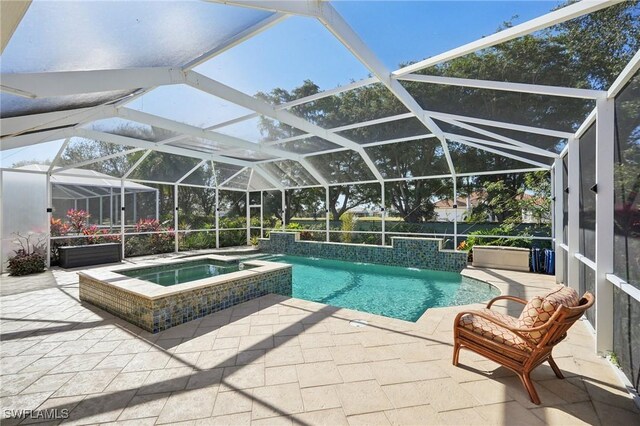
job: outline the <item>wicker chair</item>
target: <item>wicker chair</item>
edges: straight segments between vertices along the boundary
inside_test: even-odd
[[[465,348],[475,352],[514,371],[520,378],[533,403],[540,404],[540,400],[529,375],[533,370],[547,360],[558,378],[563,379],[563,375],[552,357],[552,349],[566,337],[568,329],[594,304],[594,296],[588,292],[580,299],[575,291],[568,287],[561,286],[542,297],[536,296],[530,301],[511,296],[500,296],[493,299],[488,303],[486,309],[460,312],[454,321],[454,340],[453,365],[458,365],[460,348]],[[525,305],[520,317],[516,318],[491,310],[491,306],[498,300],[511,300]]]

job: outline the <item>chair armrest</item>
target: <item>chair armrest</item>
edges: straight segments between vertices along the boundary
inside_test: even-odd
[[[490,309],[493,304],[497,301],[502,300],[509,300],[517,302],[522,304],[525,305],[529,302],[525,300],[514,296],[504,295],[505,296],[500,296],[496,297],[489,301],[486,307],[488,309]]]

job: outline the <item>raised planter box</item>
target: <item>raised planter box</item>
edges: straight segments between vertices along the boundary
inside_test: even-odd
[[[105,243],[103,244],[98,244],[79,246],[65,246],[59,247],[59,266],[63,268],[71,268],[101,264],[121,262],[122,258],[122,247],[120,243]]]
[[[512,247],[496,246],[476,246],[473,247],[473,266],[478,267],[493,268],[529,272],[529,249]]]

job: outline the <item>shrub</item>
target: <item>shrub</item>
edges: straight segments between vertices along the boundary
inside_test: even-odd
[[[87,221],[90,217],[89,213],[83,210],[79,209],[71,209],[67,211],[67,217],[70,223],[70,229],[74,232],[80,233],[86,227]]]
[[[163,227],[161,223],[155,219],[141,219],[136,224],[135,229],[135,233],[144,233],[139,235],[133,235],[125,237],[125,256],[137,256],[151,254],[165,253],[174,251],[174,235],[173,228],[169,227]],[[149,234],[144,234],[146,231]]]
[[[16,232],[18,238],[17,243],[21,246],[20,249],[15,250],[14,256],[10,257],[8,263],[8,269],[11,276],[20,276],[27,275],[44,271],[46,265],[45,260],[45,251],[43,245],[43,240],[39,240],[35,242],[30,241],[32,236],[33,235],[23,236]]]
[[[343,232],[341,235],[342,242],[348,243],[352,242],[352,233],[355,229],[357,221],[357,219],[351,212],[347,212],[342,214],[340,218],[341,222],[341,229]]]
[[[52,217],[50,223],[50,230],[51,236],[64,236],[68,234],[70,230],[70,225],[62,221],[62,219],[56,219]]]

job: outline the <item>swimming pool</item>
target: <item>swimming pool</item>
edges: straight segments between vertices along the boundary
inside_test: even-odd
[[[492,285],[464,277],[457,273],[426,270],[371,264],[354,263],[334,260],[282,255],[269,255],[261,258],[261,260],[291,264],[293,268],[293,297],[414,322],[429,308],[459,305],[485,301],[499,295],[499,290]]]

